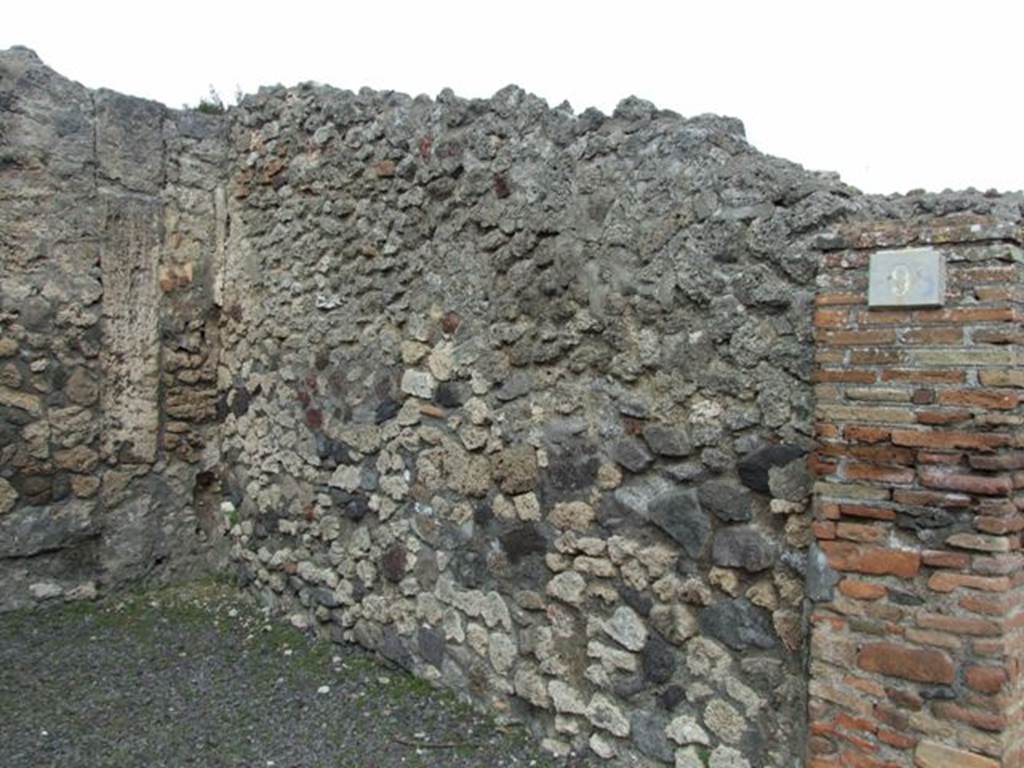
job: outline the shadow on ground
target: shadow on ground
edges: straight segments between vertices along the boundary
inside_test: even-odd
[[[225,584],[207,584],[132,596],[99,604],[74,604],[42,611],[0,614],[0,762],[7,768],[183,768],[382,768],[394,766],[513,766],[554,768],[523,728],[501,728],[445,693],[381,663],[359,649],[315,641],[266,617]]]

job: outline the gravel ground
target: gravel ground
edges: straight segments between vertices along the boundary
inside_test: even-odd
[[[381,663],[357,648],[316,641],[267,618],[227,586],[209,584],[134,596],[97,604],[74,604],[41,611],[0,614],[0,764],[7,768],[182,768],[382,768],[386,766],[517,766],[552,767],[523,728],[502,729],[446,694]]]

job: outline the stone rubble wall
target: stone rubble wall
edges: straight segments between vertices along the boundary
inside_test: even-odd
[[[217,240],[216,200],[227,150],[224,121],[105,91],[90,91],[48,70],[29,50],[13,49],[0,55],[0,524],[0,608],[8,609],[57,598],[87,598],[104,588],[144,578],[170,578],[207,562],[218,526],[212,515],[204,522],[194,498],[198,475],[217,464],[215,432],[217,321],[211,290]]]
[[[980,651],[968,631],[914,626],[915,616],[955,610],[948,593],[928,592],[925,565],[908,575],[865,570],[876,550],[963,550],[968,516],[922,501],[859,505],[899,509],[893,521],[845,521],[843,488],[935,490],[913,473],[957,473],[914,452],[904,465],[867,456],[843,430],[873,416],[991,407],[940,401],[979,383],[931,387],[936,404],[914,401],[923,386],[827,379],[852,366],[880,372],[889,362],[843,356],[892,353],[917,326],[862,340],[863,261],[870,250],[849,232],[933,231],[954,220],[1019,233],[1024,213],[1021,195],[952,194],[870,198],[826,175],[756,153],[736,120],[709,116],[687,119],[628,98],[611,115],[554,108],[512,86],[483,101],[310,86],[265,88],[222,116],[180,111],[67,82],[22,48],[0,54],[0,374],[0,607],[91,594],[94,588],[218,567],[224,530],[243,586],[291,623],[370,648],[508,719],[526,721],[549,751],[623,766],[750,767],[936,764],[932,748],[967,750],[962,764],[1012,754],[1022,686],[1009,649],[1021,639],[1017,529],[979,531],[1007,548],[949,568],[972,580],[999,561],[1011,586],[986,668],[1006,660],[1004,686],[977,692],[1006,724],[1001,737],[973,738],[934,723],[980,707],[968,682],[937,686],[865,662],[883,627],[902,653],[946,632],[963,646],[938,650],[966,675]],[[888,714],[887,687],[927,702],[898,727],[878,715],[867,736],[851,724],[866,705]],[[949,245],[952,269],[1016,267],[997,244]],[[1017,435],[1013,412],[1003,416],[976,429]],[[912,401],[880,406],[874,393],[910,389]],[[970,320],[967,332],[1020,329],[1016,315],[1001,326]],[[1016,343],[964,337],[1005,353]],[[854,296],[849,305],[819,306],[830,294]],[[967,291],[954,281],[956,301],[988,301]],[[1018,484],[1016,469],[981,470]],[[935,336],[933,353],[957,345]]]
[[[623,760],[695,763],[702,754],[759,755],[763,765],[793,765],[803,748],[803,562],[810,539],[805,455],[811,444],[812,310],[816,257],[806,243],[818,228],[848,207],[849,189],[751,151],[737,122],[713,118],[686,119],[628,100],[611,117],[553,109],[513,87],[484,102],[302,87],[261,91],[235,112],[232,138],[238,155],[229,190],[232,229],[225,268],[222,375],[232,386],[222,445],[241,522],[236,552],[250,585],[302,626],[315,625],[379,651],[422,676],[471,693],[508,717],[529,717],[553,752],[586,751]]]

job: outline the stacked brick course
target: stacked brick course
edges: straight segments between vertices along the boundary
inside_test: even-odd
[[[1024,480],[1021,423],[1024,371],[1021,367],[1022,232],[979,219],[868,227],[826,239],[816,305],[816,431],[821,446],[812,459],[817,475],[814,516],[816,598],[812,619],[809,766],[1014,768],[1022,765],[1021,678],[1024,579],[1020,550]],[[946,260],[948,276],[945,306],[932,309],[869,309],[866,302],[870,255],[878,250],[924,245],[936,247]]]

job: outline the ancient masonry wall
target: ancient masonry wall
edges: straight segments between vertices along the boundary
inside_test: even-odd
[[[816,431],[821,443],[812,462],[821,478],[815,493],[815,559],[832,565],[813,591],[810,705],[811,765],[1021,766],[1024,725],[1021,709],[1024,572],[1021,549],[1024,436],[1021,431],[1023,255],[1021,229],[969,217],[953,224],[934,222],[867,227],[844,232],[827,241],[817,301]],[[940,250],[948,266],[946,306],[938,309],[874,310],[866,308],[867,264],[877,250],[925,245]]]
[[[220,462],[208,449],[216,412],[217,315],[212,303],[212,280],[223,238],[217,212],[227,148],[223,121],[104,91],[92,92],[46,69],[30,51],[14,49],[0,54],[0,514],[0,608],[12,608],[43,600],[93,596],[97,590],[142,578],[168,578],[217,556],[210,546],[219,526],[203,507],[215,510],[219,497],[207,504],[203,473]]]
[[[243,586],[288,620],[339,640],[356,641],[510,719],[526,720],[549,751],[627,766],[1020,766],[1021,734],[1018,373],[1022,196],[973,194],[876,198],[751,149],[734,119],[683,118],[630,98],[611,115],[553,108],[513,87],[478,101],[308,87],[264,89],[221,117],[178,111],[64,81],[23,48],[0,53],[0,608],[79,597],[139,578],[162,579],[220,567],[226,543]],[[951,272],[945,308],[897,313],[863,307],[867,259],[874,250],[930,242],[940,247]]]

